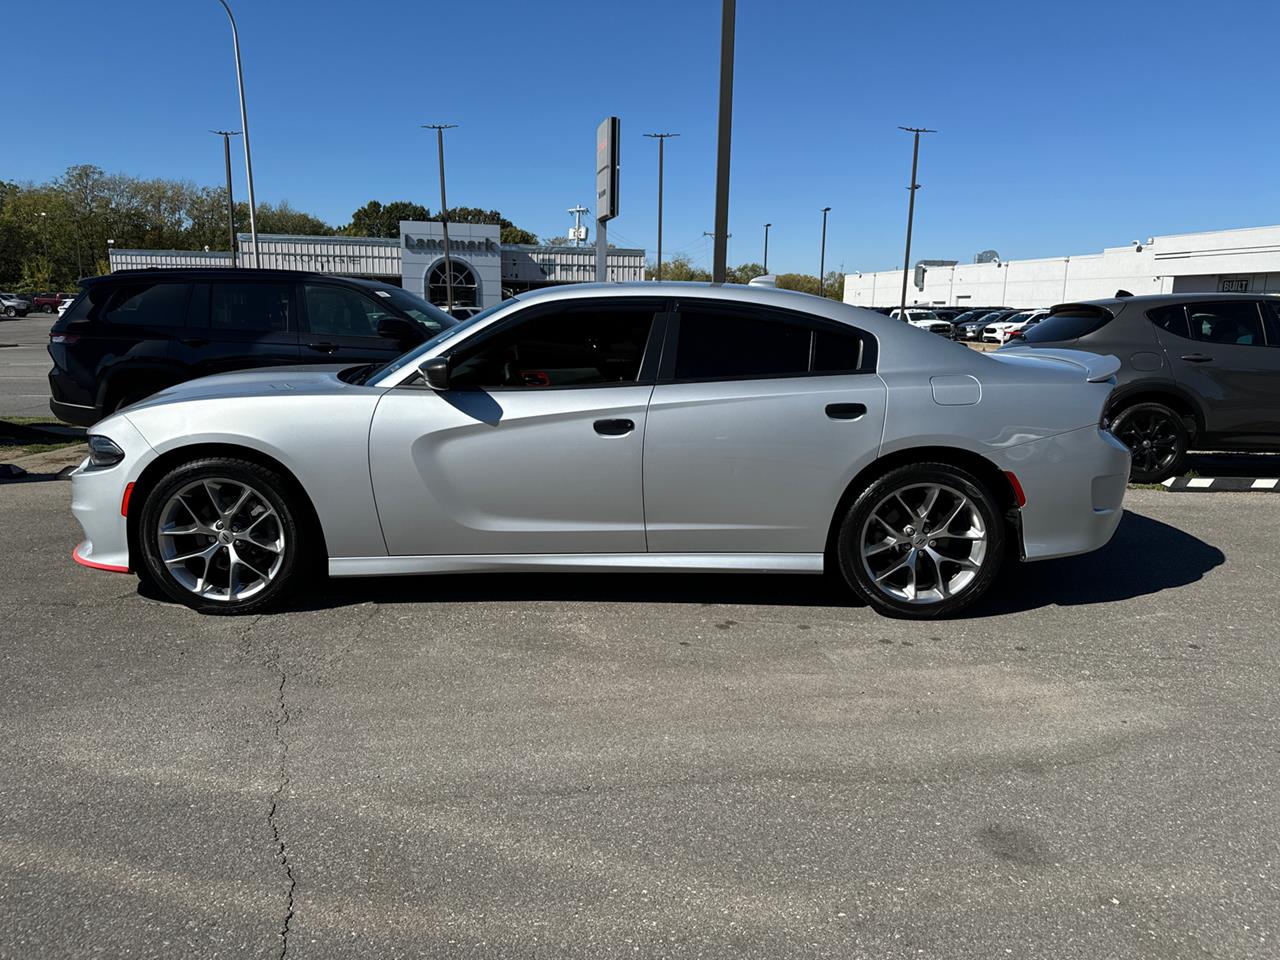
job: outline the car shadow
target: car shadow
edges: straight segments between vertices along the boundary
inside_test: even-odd
[[[835,576],[712,574],[560,574],[473,574],[330,579],[323,590],[303,595],[288,607],[289,611],[317,610],[372,603],[577,602],[817,607],[860,605]],[[1051,605],[1069,606],[1126,600],[1192,584],[1226,560],[1221,550],[1172,526],[1128,511],[1109,545],[1089,555],[1025,564],[1011,563],[985,599],[959,615],[965,619],[1012,614]]]
[[[1194,453],[1188,455],[1185,465],[1184,475],[1219,478],[1232,477],[1243,477],[1262,478],[1280,477],[1280,454],[1270,453]]]
[[[962,616],[970,618],[1016,613],[1051,605],[1068,606],[1123,601],[1195,583],[1227,559],[1221,550],[1177,528],[1137,513],[1126,512],[1111,541],[1099,551],[1074,557],[1010,565],[991,593]]]

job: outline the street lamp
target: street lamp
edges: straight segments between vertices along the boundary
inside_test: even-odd
[[[727,254],[730,168],[736,0],[722,0],[722,20],[717,145],[713,273],[713,282],[725,283],[727,274]]]
[[[222,136],[224,143],[224,154],[226,177],[227,201],[227,222],[228,226],[231,261],[233,269],[238,266],[234,225],[234,210],[233,189],[229,145],[229,137],[233,135],[239,135],[239,131],[230,131],[213,130],[209,132]],[[255,236],[254,246],[256,258],[257,252],[257,245]]]
[[[443,130],[453,128],[457,124],[422,124],[421,128],[434,129],[437,133],[441,203],[440,213],[442,222],[444,266],[446,285],[447,312],[452,316],[453,304],[453,284],[448,233],[448,212],[445,188],[445,173],[443,143]]]
[[[910,255],[914,208],[914,193],[921,187],[916,181],[918,166],[918,157],[920,137],[920,133],[932,133],[938,131],[922,128],[898,127],[907,132],[912,132],[914,136],[912,172],[911,177],[908,223],[906,237],[906,247],[903,266],[903,274],[900,303],[900,316],[905,319],[905,302],[908,279],[910,268]]]
[[[658,199],[657,255],[656,280],[661,282],[662,260],[663,197],[664,153],[665,139],[679,136],[679,134],[669,133],[645,133],[645,137],[657,139],[659,144]]]
[[[767,264],[768,254],[768,244],[769,230],[773,224],[767,222],[764,226],[764,244],[763,267],[763,271],[766,275],[768,272]]]
[[[827,224],[827,218],[831,209],[829,206],[822,209],[822,216],[823,214],[820,254],[819,287],[818,296],[824,296],[825,266],[825,240]]]
[[[260,253],[256,228],[256,207],[245,99],[237,26],[229,6],[225,0],[218,0],[224,8],[228,16],[231,26],[241,114],[249,207],[250,229],[253,247],[254,264],[255,268],[260,268]]]

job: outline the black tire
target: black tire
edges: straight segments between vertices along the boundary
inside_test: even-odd
[[[138,532],[145,568],[155,586],[169,598],[202,613],[227,615],[255,613],[277,605],[300,586],[310,566],[304,561],[316,540],[306,522],[307,512],[298,505],[291,485],[277,472],[258,464],[238,459],[217,457],[197,460],[174,468],[149,492],[142,507]],[[183,535],[169,548],[179,552],[208,549],[214,552],[211,560],[194,559],[184,564],[165,563],[159,528],[172,498],[186,487],[209,480],[216,492],[231,491],[219,507],[234,498],[236,485],[248,486],[260,500],[260,516],[267,514],[267,505],[275,512],[275,520],[267,515],[268,529],[284,539],[278,566],[271,572],[274,559],[263,565],[259,560],[268,555],[247,536],[235,538],[230,549],[212,537],[199,534]],[[237,599],[233,595],[244,581],[232,582],[229,567],[232,556],[239,556],[238,563],[251,561],[267,569],[269,577],[251,574],[247,589],[254,590],[254,583],[262,584],[249,596]],[[234,535],[236,526],[247,526],[252,519],[256,501],[251,499],[239,514],[224,515],[226,529],[217,536]],[[217,515],[211,493],[204,518],[188,510],[195,522],[212,524]],[[201,595],[179,577],[209,582],[210,594]],[[196,512],[201,510],[202,503],[195,501]]]
[[[8,318],[12,319],[16,317],[16,312],[15,308],[11,307],[6,307],[4,311],[4,315]]]
[[[963,469],[946,463],[926,462],[897,467],[872,482],[849,507],[838,531],[836,547],[838,566],[848,586],[880,613],[897,618],[926,620],[952,616],[985,595],[1000,572],[1006,550],[1006,523],[994,495],[977,477]],[[881,585],[874,575],[909,562],[913,554],[919,565],[909,577],[915,601],[893,594],[906,591],[894,573]],[[875,559],[863,557],[863,540],[874,531],[885,534],[883,540],[896,539],[908,528],[920,543],[904,542],[887,548],[877,542]],[[872,520],[872,513],[888,510],[901,516],[903,522],[894,532],[880,520]],[[930,484],[941,489],[921,525],[918,512],[925,504]],[[972,520],[966,535],[981,531],[982,538],[960,537],[962,516]],[[896,491],[904,494],[906,500],[890,503]],[[945,514],[958,507],[950,522],[944,524]],[[937,596],[920,597],[917,591]],[[960,505],[966,497],[970,507]]]
[[[1145,402],[1126,407],[1113,417],[1110,426],[1111,432],[1129,448],[1132,456],[1130,481],[1140,483],[1158,483],[1182,471],[1190,441],[1190,437],[1181,416],[1175,411],[1161,403]]]

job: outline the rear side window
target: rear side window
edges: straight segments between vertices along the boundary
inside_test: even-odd
[[[739,308],[685,304],[679,307],[679,332],[673,376],[677,380],[745,379],[798,376],[816,373],[862,372],[871,359],[867,336],[856,329],[806,323],[780,312],[748,307]]]
[[[1101,310],[1092,310],[1068,309],[1061,312],[1052,313],[1026,332],[1025,337],[1026,342],[1054,342],[1074,340],[1099,330],[1111,319],[1111,313]]]
[[[1159,328],[1182,338],[1189,338],[1189,334],[1185,307],[1180,304],[1156,308],[1146,312],[1148,319]]]
[[[291,315],[292,285],[287,283],[215,283],[211,285],[210,326],[214,331],[283,332],[293,329]]]
[[[1262,308],[1268,346],[1280,346],[1280,301],[1263,301]]]
[[[144,283],[115,284],[100,290],[91,290],[88,300],[97,301],[95,314],[97,319],[114,327],[182,327],[185,323],[190,284],[170,283]]]
[[[1214,343],[1244,345],[1263,345],[1262,322],[1257,303],[1253,301],[1234,302],[1193,303],[1186,306],[1192,339]]]

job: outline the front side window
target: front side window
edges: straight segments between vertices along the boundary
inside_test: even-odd
[[[89,298],[97,301],[97,318],[113,326],[180,327],[185,323],[190,284],[170,283],[131,283],[92,291]]]
[[[470,352],[464,347],[451,367],[450,382],[461,388],[485,388],[508,387],[535,388],[636,383],[656,311],[655,306],[603,303],[564,306],[521,320],[489,337]]]
[[[229,282],[212,284],[210,311],[210,325],[212,329],[230,332],[285,332],[292,329],[290,317],[291,285],[286,283]]]
[[[1188,320],[1192,339],[1213,343],[1243,345],[1263,345],[1262,322],[1257,303],[1252,301],[1193,303],[1187,305]]]
[[[685,304],[679,308],[679,331],[674,372],[675,380],[751,379],[773,377],[802,376],[811,373],[857,372],[863,369],[866,362],[865,337],[857,330],[807,324],[778,313],[750,307],[726,307]]]
[[[374,337],[378,335],[378,322],[393,315],[371,299],[354,290],[339,286],[323,284],[305,284],[304,289],[307,323],[312,333],[334,336]]]

